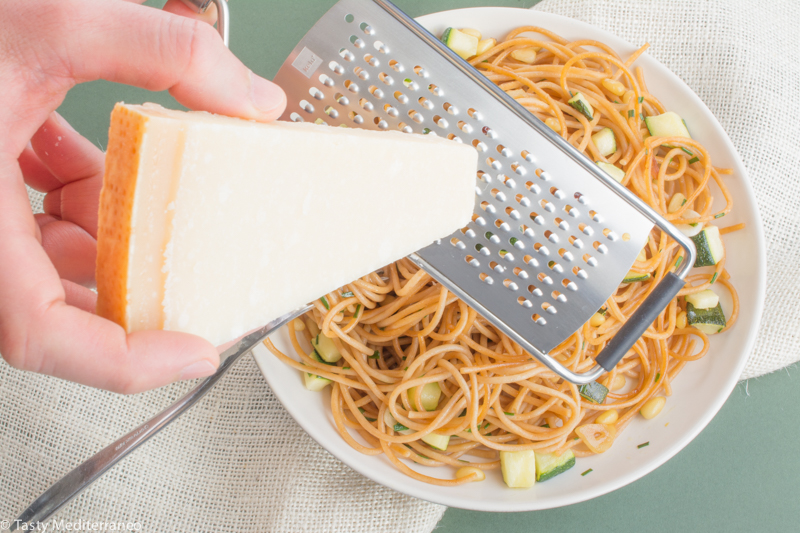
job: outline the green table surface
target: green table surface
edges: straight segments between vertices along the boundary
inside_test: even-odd
[[[448,509],[436,533],[504,531],[720,531],[733,532],[800,531],[800,389],[793,375],[798,369],[789,369],[738,385],[718,415],[700,435],[673,459],[642,479],[612,493],[586,502],[554,510],[508,514],[487,513]],[[256,73],[271,78],[300,38],[335,0],[231,0],[232,20],[231,49]],[[102,147],[106,145],[109,114],[115,102],[122,100],[133,103],[152,101],[175,107],[175,103],[167,93],[155,94],[133,88],[98,81],[81,85],[72,90],[59,110],[82,133]],[[536,0],[394,0],[398,6],[412,16],[450,9],[488,5],[526,8],[536,4]],[[164,3],[150,0],[151,6]]]

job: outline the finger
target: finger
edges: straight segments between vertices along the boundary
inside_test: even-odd
[[[61,49],[70,76],[77,80],[103,79],[142,87],[151,90],[168,90],[180,102],[190,108],[261,121],[269,121],[279,117],[285,106],[285,94],[277,85],[253,74],[225,47],[216,31],[207,24],[188,18],[128,3],[103,1],[91,2],[92,10],[86,10],[87,0],[74,0],[68,17],[62,17],[60,28],[52,37],[54,49]],[[75,12],[85,13],[91,11],[91,23],[75,16]]]
[[[93,287],[95,283],[96,239],[79,226],[63,220],[54,220],[40,226],[42,246],[57,272],[59,277],[87,287]]]
[[[95,292],[81,285],[72,282],[68,280],[61,279],[65,294],[65,300],[66,304],[77,308],[89,313],[94,313],[96,307],[97,295]]]
[[[34,151],[30,144],[24,150],[18,159],[18,163],[22,171],[24,180],[26,184],[35,190],[46,193],[52,190],[62,186],[62,184],[50,171],[39,158]]]
[[[31,155],[24,152],[20,159],[25,161],[29,171],[39,186],[50,187],[43,203],[44,212],[78,225],[92,236],[96,238],[98,213],[97,208],[101,189],[104,160],[103,153],[95,146],[71,127],[58,113],[53,112],[31,139],[31,145],[38,160],[38,166]],[[51,177],[46,177],[40,166],[44,166]],[[53,187],[53,178],[64,186]]]
[[[163,11],[186,17],[193,18],[202,22],[204,22],[212,26],[217,22],[217,9],[215,4],[211,3],[204,13],[198,13],[193,9],[188,6],[181,0],[168,0],[164,6]]]

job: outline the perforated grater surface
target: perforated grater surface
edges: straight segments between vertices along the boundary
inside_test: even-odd
[[[288,104],[283,119],[384,130],[434,134],[474,146],[479,151],[475,211],[469,226],[409,256],[414,262],[562,377],[576,384],[592,381],[617,363],[683,285],[683,278],[694,263],[695,249],[690,240],[527,111],[418,24],[386,0],[341,0],[317,22],[287,58],[274,80],[287,92]],[[685,257],[676,272],[667,275],[597,358],[598,366],[578,375],[547,354],[580,328],[614,292],[642,249],[655,223],[685,249]]]

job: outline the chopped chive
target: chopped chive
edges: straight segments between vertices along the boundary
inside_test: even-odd
[[[353,316],[355,318],[357,318],[361,309],[361,304],[357,304],[355,312]]]
[[[572,91],[569,91],[570,96],[573,97],[574,97],[574,95]]]
[[[690,159],[688,163],[690,164],[694,163],[699,162],[699,158],[695,156],[691,159]]]
[[[469,461],[460,459],[458,459],[459,462],[468,463],[469,463]]]
[[[549,424],[545,423],[547,424],[545,424],[539,427],[546,428],[550,428]]]
[[[694,155],[691,151],[684,147],[681,147],[682,150],[689,155],[693,156]]]
[[[507,416],[514,416],[514,413],[509,412],[505,412],[504,410],[504,414]]]
[[[614,100],[614,103],[619,104],[620,102],[616,100]]]
[[[346,291],[348,292],[341,293],[341,296],[346,298],[355,296],[353,295],[355,294],[351,291]]]
[[[645,118],[643,113],[641,113],[639,114],[640,120],[644,121]]]
[[[582,473],[581,476],[584,476],[592,472],[594,470],[591,468]]]
[[[641,103],[643,103],[644,99],[644,97],[642,96],[638,98],[638,102]]]
[[[423,134],[428,134],[432,131],[427,127],[423,129]]]
[[[713,284],[715,281],[718,275],[718,274],[716,271],[710,281],[710,284]]]
[[[409,367],[406,366],[404,369],[404,371],[407,371]]]
[[[683,256],[679,256],[677,260],[676,259],[675,268],[677,269],[679,265],[680,265],[683,259]]]
[[[483,427],[483,429],[485,429],[491,424],[488,422],[486,422]]]
[[[576,437],[572,440],[576,441],[579,440],[579,437]]]
[[[655,380],[656,384],[659,380],[661,376],[660,372],[656,374]]]
[[[542,78],[544,79],[539,80],[539,83],[546,81],[547,81],[546,78]]]
[[[463,417],[466,416],[467,410],[466,408],[464,409],[463,410],[459,416],[459,417]]]
[[[688,199],[684,198],[681,204],[681,206],[685,205],[687,201],[687,200]]]
[[[720,213],[714,216],[715,219],[720,218],[726,215],[724,214],[726,213]]]
[[[378,359],[380,356],[380,354],[378,350],[375,350],[373,354],[369,356],[368,357],[368,358],[373,359]]]
[[[598,314],[599,312],[602,316],[606,316],[607,312],[607,308],[603,307],[598,310]]]
[[[585,347],[585,341],[582,342],[582,349],[581,347],[582,351]]]
[[[641,444],[640,444],[636,447],[640,449],[644,447],[649,446],[649,441],[646,442]]]
[[[635,115],[635,111],[633,110],[629,110],[628,112],[628,116],[629,118],[633,118]]]
[[[330,306],[327,300],[324,296],[320,298],[320,300],[323,304],[326,309],[329,310],[330,310]]]

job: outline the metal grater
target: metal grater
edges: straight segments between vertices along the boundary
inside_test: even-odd
[[[372,129],[434,134],[474,146],[479,153],[474,216],[467,227],[411,255],[410,259],[559,375],[574,383],[588,383],[614,367],[683,285],[683,279],[695,261],[694,243],[614,180],[437,39],[387,0],[340,0],[314,25],[285,61],[274,80],[287,92],[288,104],[282,119]],[[547,353],[583,326],[616,290],[656,224],[684,248],[686,257],[676,272],[665,278],[597,358],[598,366],[580,375],[566,368]]]

